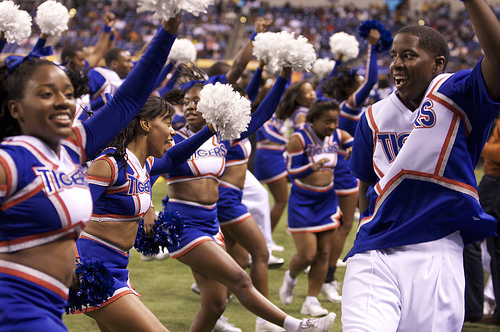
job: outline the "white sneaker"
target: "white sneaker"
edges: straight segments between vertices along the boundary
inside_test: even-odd
[[[170,258],[170,254],[167,249],[163,249],[165,250],[162,253],[161,251],[156,255],[153,257],[157,260],[163,260],[169,258]]]
[[[326,316],[321,318],[315,318],[303,319],[300,325],[300,331],[315,332],[325,332],[329,331],[329,330],[333,324],[336,317],[336,313],[330,313]]]
[[[346,262],[342,261],[344,260],[338,259],[336,265],[336,267],[346,267]]]
[[[311,268],[310,264],[304,271],[304,273],[309,274]]]
[[[286,331],[286,330],[277,325],[274,324],[259,317],[256,320],[255,332],[271,332]]]
[[[217,321],[215,326],[212,331],[213,332],[242,332],[242,330],[236,327],[235,326],[235,325],[228,322],[228,318],[222,315],[221,316]]]
[[[292,302],[293,298],[293,294],[294,288],[297,282],[298,281],[292,282],[288,282],[288,278],[290,278],[289,273],[291,272],[287,271],[286,270],[284,278],[283,283],[279,291],[279,296],[281,300],[284,304],[289,304]]]
[[[198,283],[193,283],[191,286],[191,290],[195,293],[199,295],[200,295],[200,290],[197,284]]]
[[[310,302],[312,303],[304,303],[300,312],[301,314],[313,316],[315,317],[324,316],[328,314],[328,310],[322,307],[320,303]]]
[[[270,247],[269,249],[272,251],[282,252],[286,249],[282,246],[278,245],[275,243],[273,243]]]
[[[281,267],[284,263],[284,260],[285,259],[276,257],[271,254],[269,256],[268,264],[268,268],[271,269],[276,269]]]
[[[154,259],[154,256],[149,256],[142,254],[141,255],[141,259],[144,261],[150,261]]]
[[[337,281],[334,281],[330,283],[323,283],[322,287],[320,291],[330,302],[336,303],[340,303],[342,299],[342,297],[338,292],[338,288],[339,286]]]

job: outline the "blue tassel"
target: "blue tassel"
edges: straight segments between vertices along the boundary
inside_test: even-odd
[[[68,302],[66,306],[66,315],[70,312],[73,313],[78,310],[82,311],[85,308],[92,306],[99,306],[115,293],[114,280],[109,271],[102,262],[80,259],[77,263],[75,272],[79,277],[79,287],[75,290],[72,286],[69,290]]]
[[[178,212],[172,210],[166,211],[166,207],[168,202],[168,197],[165,197],[162,202],[164,207],[155,221],[153,237],[149,238],[144,232],[144,224],[142,219],[139,223],[138,231],[134,246],[137,251],[147,256],[153,256],[158,254],[162,248],[162,250],[169,245],[175,246],[179,244],[182,235],[184,231],[184,221]]]
[[[367,38],[371,29],[377,29],[380,33],[380,38],[375,48],[377,52],[381,52],[390,49],[393,40],[391,32],[385,29],[385,28],[381,22],[377,20],[365,20],[359,27],[359,32],[361,37],[365,39]]]

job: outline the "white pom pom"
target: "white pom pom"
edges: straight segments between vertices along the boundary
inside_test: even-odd
[[[21,44],[27,40],[31,33],[32,19],[30,15],[24,10],[19,10],[19,5],[14,4],[14,2],[10,1],[4,1],[0,3],[0,31],[3,31],[6,39],[7,43],[14,43]]]
[[[247,130],[248,125],[251,119],[250,114],[251,105],[249,100],[242,96],[229,85],[218,83],[205,85],[200,92],[200,101],[196,109],[201,113],[206,122],[213,125],[218,134],[219,140],[230,140],[239,138],[241,133]]]
[[[68,30],[68,23],[70,18],[69,13],[66,7],[60,3],[53,0],[49,0],[38,6],[36,14],[35,21],[40,28],[41,32],[49,35],[60,36],[62,32]]]
[[[270,71],[275,72],[277,68],[290,67],[297,72],[311,69],[313,63],[316,59],[316,54],[312,45],[308,42],[306,38],[300,35],[295,39],[295,35],[284,31],[277,33],[268,32],[264,33],[259,33],[255,38],[253,49],[253,55],[265,61],[266,65]]]
[[[138,4],[137,11],[138,13],[146,11],[154,12],[154,18],[159,18],[167,20],[171,18],[176,16],[181,10],[191,13],[197,17],[200,13],[207,13],[207,6],[214,4],[214,0],[138,0]]]
[[[332,71],[334,67],[336,62],[334,60],[330,60],[327,58],[318,58],[314,63],[312,67],[312,70],[315,75],[320,78],[324,78],[325,77]]]
[[[331,49],[331,52],[335,55],[340,53],[347,57],[348,60],[353,59],[357,57],[359,53],[359,43],[354,35],[350,35],[344,32],[339,32],[332,35],[329,40],[329,44]]]
[[[180,63],[194,62],[196,60],[197,52],[195,46],[191,40],[185,38],[183,39],[176,39],[173,44],[170,52],[168,58]]]

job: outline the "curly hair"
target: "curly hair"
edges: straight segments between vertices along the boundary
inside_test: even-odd
[[[175,112],[175,110],[173,106],[165,100],[159,97],[152,95],[150,95],[141,110],[136,116],[113,140],[109,142],[107,146],[104,150],[110,147],[115,148],[115,151],[105,155],[114,157],[116,160],[127,161],[126,149],[128,145],[137,134],[137,128],[141,119],[153,120],[159,117],[164,119],[171,118]],[[122,167],[126,167],[126,163],[124,161]]]
[[[277,118],[281,120],[285,120],[291,117],[295,111],[298,105],[297,100],[301,94],[301,89],[304,84],[309,83],[308,81],[300,81],[291,84],[287,89],[283,97],[280,102],[276,111]]]
[[[5,65],[0,67],[0,140],[3,140],[5,137],[10,136],[20,135],[20,129],[18,121],[12,117],[8,108],[9,101],[22,99],[27,83],[39,67],[46,66],[58,66],[50,61],[44,59],[36,58],[34,59],[22,62],[18,67],[12,70]]]
[[[327,96],[336,100],[340,102],[346,100],[352,92],[350,88],[357,84],[357,74],[350,68],[346,66],[341,66],[336,69],[336,74],[330,78],[321,85],[320,89],[324,96]]]
[[[335,110],[340,111],[340,107],[338,103],[333,100],[329,100],[331,101],[319,101],[315,102],[311,105],[306,117],[306,121],[310,123],[313,123],[316,119],[320,118],[323,113],[328,110]]]

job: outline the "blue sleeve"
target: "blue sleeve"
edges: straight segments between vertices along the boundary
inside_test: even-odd
[[[249,99],[252,103],[254,102],[258,94],[259,89],[262,77],[262,70],[259,68],[257,68],[254,73],[251,80],[250,81],[247,86],[246,91],[247,95]]]
[[[174,68],[175,64],[173,61],[169,61],[169,63],[163,67],[162,71],[161,71],[155,84],[155,88],[157,88],[161,85],[163,81],[166,77],[171,71]]]
[[[105,104],[100,95],[96,95],[97,93],[106,82],[106,78],[100,73],[93,69],[89,69],[87,76],[89,80],[87,84],[89,88],[89,92],[91,108],[93,111],[97,110]]]
[[[271,118],[278,105],[285,88],[288,81],[279,76],[276,81],[273,87],[267,95],[260,104],[256,111],[251,115],[251,120],[248,127],[247,131],[241,134],[241,137],[237,140],[241,140],[248,137],[262,126],[267,120]]]
[[[172,45],[177,37],[160,27],[157,34],[154,38],[144,54],[129,74],[112,99],[105,105],[96,114],[86,121],[82,123],[86,132],[86,142],[85,147],[87,157],[93,156],[124,128],[135,116],[142,107],[153,90],[156,81],[160,71],[166,61]]]
[[[298,179],[306,177],[313,173],[312,165],[311,161],[304,165],[304,160],[305,158],[304,153],[304,149],[293,152],[287,151],[287,169],[288,175],[290,179]],[[301,135],[298,131],[292,135],[296,136]]]
[[[6,40],[4,39],[0,39],[0,52],[1,52],[6,44]]]
[[[163,158],[159,159],[155,159],[151,171],[151,176],[167,173],[172,169],[177,167],[184,163],[190,156],[194,154],[199,147],[211,137],[215,134],[205,125],[198,133],[168,149]]]
[[[108,187],[109,186],[104,186],[95,184],[93,183],[89,183],[89,187],[92,198],[92,201],[95,202],[102,196]]]
[[[367,51],[367,66],[366,70],[367,76],[361,86],[349,97],[348,102],[351,107],[356,108],[360,108],[364,102],[369,96],[371,90],[378,80],[378,72],[377,57],[376,46],[370,45],[371,46]]]
[[[374,145],[372,131],[368,124],[366,117],[366,111],[361,117],[356,130],[351,156],[349,161],[349,165],[354,176],[363,181],[369,183],[375,183],[378,179],[373,168],[373,155]]]

